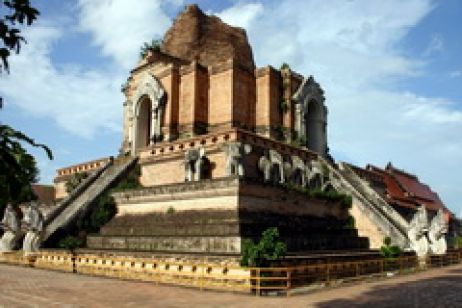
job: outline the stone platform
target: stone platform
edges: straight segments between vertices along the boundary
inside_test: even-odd
[[[314,250],[367,249],[368,245],[367,239],[358,237],[356,230],[342,228],[348,216],[348,210],[341,203],[312,198],[303,193],[279,187],[244,180],[231,176],[224,178],[158,186],[113,194],[117,205],[118,213],[110,222],[103,227],[99,235],[90,235],[87,239],[87,246],[91,249],[100,249],[142,251],[236,254],[241,253],[241,242],[245,239],[257,239],[265,229],[272,227],[278,227],[282,238],[288,246],[289,251]]]

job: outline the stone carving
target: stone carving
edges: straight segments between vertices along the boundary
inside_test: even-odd
[[[209,171],[209,167],[210,163],[207,158],[205,152],[205,148],[200,148],[198,149],[190,149],[185,152],[185,181],[195,181],[207,178],[207,175]]]
[[[259,168],[263,173],[265,183],[266,182],[271,182],[274,184],[281,184],[285,183],[284,161],[280,153],[274,150],[270,149],[271,150],[266,151],[264,155],[260,158],[258,164]]]
[[[29,205],[25,213],[24,220],[27,227],[27,232],[24,239],[23,245],[23,249],[26,253],[37,252],[39,248],[41,241],[41,234],[43,230],[44,220],[43,214],[41,212],[38,208],[37,203],[33,201]]]
[[[20,221],[16,212],[11,204],[7,204],[2,222],[1,222],[4,233],[0,241],[0,252],[8,252],[13,250],[18,247],[18,242],[21,236]]]
[[[298,186],[305,187],[307,182],[307,176],[309,173],[309,168],[300,157],[296,155],[292,155],[291,157],[291,161],[290,168],[290,172],[286,171],[286,174],[291,174],[287,177],[289,177],[289,181],[293,184]]]
[[[307,184],[310,189],[322,189],[325,183],[324,182],[324,176],[323,172],[322,163],[317,160],[313,160],[308,163],[308,169],[309,171],[307,175]]]
[[[243,156],[250,153],[252,149],[251,145],[247,144],[243,144],[240,142],[232,142],[234,143],[223,144],[223,149],[227,155],[226,168],[226,175],[236,175],[240,177],[245,177],[245,170],[243,164]]]
[[[436,216],[431,221],[428,234],[428,238],[430,242],[430,249],[431,253],[438,255],[446,254],[447,249],[447,244],[445,236],[448,231],[448,225],[444,216],[444,213],[442,209],[439,209]]]
[[[426,236],[426,232],[428,231],[428,221],[427,212],[425,206],[421,206],[414,215],[410,223],[408,231],[408,236],[410,243],[411,249],[415,251],[416,255],[420,258],[424,257],[428,254],[429,248],[428,240]]]

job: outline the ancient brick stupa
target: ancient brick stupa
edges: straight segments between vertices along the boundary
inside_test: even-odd
[[[224,24],[218,17],[205,15],[196,5],[190,5],[179,15],[166,33],[160,46],[153,46],[133,70],[123,90],[125,96],[123,138],[121,155],[136,157],[141,170],[140,182],[145,188],[114,193],[118,214],[96,234],[87,237],[88,248],[114,250],[188,252],[240,254],[242,239],[256,238],[268,228],[277,226],[290,251],[346,249],[368,248],[367,238],[358,237],[356,229],[344,228],[349,215],[346,198],[328,198],[335,189],[329,179],[333,169],[328,159],[326,134],[327,112],[323,90],[312,76],[305,78],[284,65],[279,70],[272,67],[255,68],[252,51],[244,30]],[[62,169],[56,183],[57,190],[69,174],[105,162],[93,162],[70,170]],[[305,190],[318,191],[316,197],[308,195]]]

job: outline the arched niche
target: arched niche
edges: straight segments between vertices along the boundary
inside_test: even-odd
[[[325,149],[324,148],[324,110],[323,105],[314,99],[308,100],[308,102],[305,114],[305,127],[306,131],[307,147],[319,153],[323,153]]]
[[[136,85],[136,91],[133,97],[134,118],[132,134],[132,153],[136,154],[139,149],[151,145],[151,144],[162,140],[162,133],[161,129],[163,120],[166,99],[165,98],[165,91],[159,81],[152,75],[147,73],[146,73],[140,77]]]
[[[327,109],[324,104],[324,92],[312,76],[304,79],[292,98],[295,103],[295,126],[294,128],[298,137],[305,145],[309,149],[317,152],[324,156],[327,156],[327,136],[326,132],[327,120]]]
[[[137,104],[136,117],[135,142],[137,149],[148,146],[151,142],[152,122],[152,104],[150,99],[147,95],[143,95],[139,100]]]

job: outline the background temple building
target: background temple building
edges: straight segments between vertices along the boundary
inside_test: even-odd
[[[384,170],[370,165],[364,169],[344,163],[335,164],[328,152],[327,135],[327,109],[323,90],[312,76],[305,77],[293,71],[285,63],[279,70],[272,67],[255,68],[252,51],[244,30],[227,25],[215,16],[207,16],[196,5],[189,5],[176,19],[159,46],[153,46],[133,70],[123,88],[126,99],[123,105],[123,140],[119,159],[106,158],[59,169],[55,182],[56,196],[61,202],[46,220],[45,241],[61,230],[70,229],[78,217],[91,210],[95,200],[137,166],[140,170],[139,178],[142,188],[113,193],[118,214],[97,233],[87,236],[88,248],[139,251],[188,252],[240,254],[242,239],[257,239],[268,227],[278,227],[290,251],[337,250],[379,248],[387,236],[402,247],[408,246],[407,232],[410,218],[419,204],[431,211],[442,209],[450,220],[453,216],[431,190],[414,176],[388,165]],[[68,195],[64,185],[75,173],[86,172],[91,175]]]

